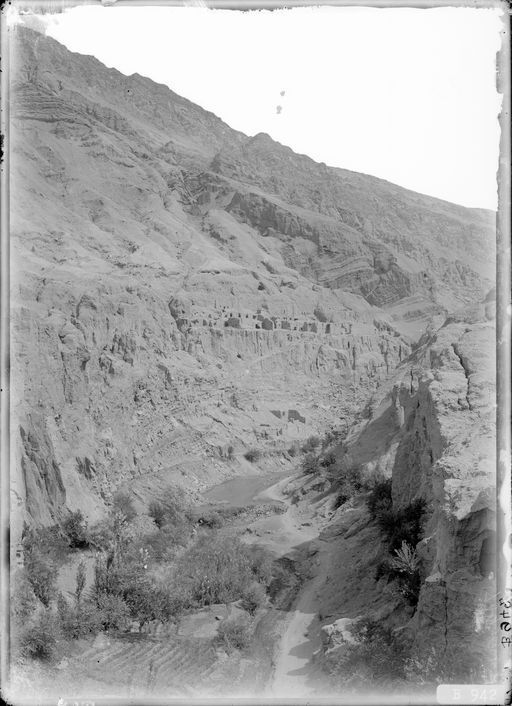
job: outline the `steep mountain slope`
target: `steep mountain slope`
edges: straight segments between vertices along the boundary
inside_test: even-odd
[[[14,516],[44,524],[57,521],[68,508],[81,508],[91,518],[99,516],[112,491],[126,480],[143,505],[170,481],[195,489],[249,467],[241,455],[251,445],[264,449],[268,468],[288,462],[282,453],[290,444],[361,408],[373,389],[411,351],[407,332],[415,337],[428,321],[454,303],[481,299],[492,278],[493,215],[418,195],[374,178],[320,165],[259,134],[251,139],[161,85],[136,75],[127,77],[26,28],[14,28],[11,85],[11,176],[13,401],[14,499],[23,510]]]

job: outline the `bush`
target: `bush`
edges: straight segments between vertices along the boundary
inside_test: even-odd
[[[376,580],[383,576],[391,580],[397,580],[399,591],[408,603],[413,606],[417,604],[421,585],[421,579],[419,567],[419,560],[416,554],[415,548],[421,538],[423,514],[427,503],[421,498],[397,511],[393,511],[391,492],[391,480],[389,479],[375,484],[367,500],[370,515],[378,524],[386,538],[388,552],[396,554],[393,558],[389,558],[381,562],[377,567]]]
[[[31,584],[29,580],[25,569],[19,569],[12,575],[10,602],[11,617],[16,624],[23,625],[34,612],[38,604],[38,600]]]
[[[292,447],[288,448],[287,452],[290,457],[295,457],[297,454],[297,448],[294,446],[290,446]]]
[[[390,512],[392,508],[392,497],[391,493],[392,489],[392,483],[391,478],[376,482],[366,501],[370,516],[375,521],[379,521],[381,515]]]
[[[344,440],[345,436],[346,436],[346,432],[340,429],[332,429],[327,431],[325,435],[322,443],[322,447],[326,448],[332,444],[339,443]]]
[[[328,468],[332,466],[336,463],[336,456],[331,452],[325,455],[320,461],[320,465],[325,468]]]
[[[249,646],[251,638],[250,622],[244,617],[238,618],[229,618],[222,621],[218,627],[217,638],[218,642],[230,651],[237,649],[244,649]]]
[[[308,438],[304,443],[300,449],[305,453],[313,452],[319,447],[321,442],[319,437],[313,435]]]
[[[145,578],[134,583],[126,587],[124,594],[125,600],[130,612],[132,618],[139,621],[141,627],[146,623],[155,620],[161,620],[168,617],[165,607],[165,596],[164,591],[152,583],[149,579]]]
[[[256,582],[251,583],[244,592],[242,598],[242,607],[252,615],[256,612],[256,610],[265,604],[267,599],[264,587],[260,583]]]
[[[113,523],[109,520],[103,520],[98,523],[89,529],[89,544],[97,549],[104,551],[110,548],[114,542],[114,538]]]
[[[400,573],[411,574],[415,572],[419,567],[419,559],[415,549],[410,546],[406,541],[403,541],[401,548],[395,551],[395,556],[392,560],[392,567]]]
[[[154,561],[158,563],[171,561],[175,558],[179,548],[183,547],[187,544],[190,534],[188,526],[179,526],[165,525],[160,530],[143,536],[138,542],[138,546],[147,551],[149,560]]]
[[[93,587],[92,591],[94,596],[98,599],[105,594],[116,594],[120,592],[120,584],[118,574],[115,567],[113,553],[110,552],[99,555],[95,558]]]
[[[188,514],[190,511],[189,503],[183,490],[179,487],[168,487],[163,493],[160,502],[164,509],[164,517],[163,524],[177,526],[186,525],[188,522]]]
[[[125,522],[129,523],[133,521],[137,515],[132,498],[126,493],[122,491],[118,491],[113,495],[112,502],[112,514],[119,514],[123,516]]]
[[[164,586],[159,588],[159,618],[162,622],[166,622],[177,619],[185,609],[191,605],[192,599],[187,585],[182,582],[181,577],[173,576],[170,581],[166,581]]]
[[[323,323],[327,322],[328,320],[327,316],[326,315],[322,309],[318,306],[314,308],[314,315],[316,316],[317,320]]]
[[[161,528],[164,524],[166,512],[164,507],[158,502],[154,501],[149,504],[148,513],[155,523],[158,528]]]
[[[214,603],[226,603],[240,599],[254,580],[270,580],[270,573],[267,569],[266,553],[262,550],[255,550],[242,544],[237,538],[230,538],[215,536],[210,538],[205,536],[180,556],[177,566],[177,576],[181,576],[182,584],[189,593],[192,606],[202,606]]]
[[[338,492],[334,507],[336,509],[346,502],[348,500],[364,490],[365,486],[361,471],[358,467],[349,467],[343,471],[343,475],[337,481],[335,486]]]
[[[337,494],[333,507],[336,511],[339,508],[349,500],[349,496],[344,492],[342,491]]]
[[[388,551],[392,552],[400,548],[404,541],[414,548],[420,540],[422,532],[422,520],[426,504],[424,499],[418,499],[407,506],[395,512],[391,506],[387,506],[387,502],[384,498],[376,509],[376,519],[380,527],[388,540]]]
[[[98,611],[97,613],[99,621],[104,630],[113,629],[119,630],[125,627],[130,617],[130,610],[127,604],[121,596],[105,593],[97,596],[96,603]]]
[[[71,513],[63,522],[62,527],[64,532],[68,538],[69,546],[73,548],[85,548],[89,546],[88,537],[87,525],[80,510]]]
[[[411,606],[415,606],[418,601],[421,586],[420,565],[420,561],[415,550],[404,541],[400,550],[395,550],[395,556],[392,558],[388,557],[381,561],[377,566],[375,576],[376,581],[383,577],[388,579],[397,581],[398,591]]]
[[[24,628],[18,636],[18,647],[22,656],[46,661],[51,659],[55,654],[57,644],[58,632],[58,627],[56,619],[48,608],[36,617],[34,621]]]
[[[363,619],[356,624],[352,631],[355,643],[331,652],[328,658],[328,669],[338,686],[348,685],[359,686],[369,682],[375,685],[389,685],[405,680],[406,650],[396,641],[391,630],[372,620]]]
[[[34,553],[44,558],[53,564],[58,565],[65,563],[69,554],[69,543],[67,538],[61,529],[57,524],[50,527],[42,527],[35,529],[29,528],[25,525],[22,538],[22,545],[26,556]]]
[[[257,581],[267,586],[272,579],[273,563],[273,557],[265,547],[256,546],[247,547],[248,558],[252,574]]]
[[[460,641],[457,651],[446,651],[440,646],[431,646],[427,649],[421,646],[415,649],[406,661],[405,670],[407,681],[417,684],[434,686],[443,683],[468,684],[485,684],[492,683],[496,676],[494,661],[492,656],[495,636],[492,619],[490,619],[486,630],[479,636],[480,650],[475,649],[474,643]]]
[[[44,605],[48,607],[56,592],[55,588],[58,571],[54,562],[47,558],[39,554],[38,550],[34,548],[25,557],[25,567],[26,575],[36,596]]]
[[[85,587],[86,579],[86,566],[84,561],[82,560],[79,564],[77,568],[76,578],[75,595],[76,602],[79,603],[81,599],[82,594]]]
[[[96,605],[89,602],[80,603],[74,607],[70,606],[60,593],[57,600],[57,613],[60,625],[60,630],[66,639],[78,639],[91,634],[96,634],[102,626],[101,617]]]
[[[248,451],[244,453],[244,458],[249,461],[249,462],[254,463],[261,459],[262,455],[261,451],[257,449],[249,449]]]
[[[302,461],[301,467],[304,474],[311,474],[317,472],[319,462],[317,456],[313,453],[308,453]]]

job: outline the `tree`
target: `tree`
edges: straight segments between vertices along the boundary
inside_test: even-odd
[[[62,526],[64,531],[68,538],[69,546],[73,548],[84,548],[88,546],[87,525],[80,510],[72,513],[63,521]]]
[[[77,568],[76,578],[75,597],[77,604],[79,603],[85,586],[86,580],[86,566],[84,561],[82,560],[79,564]]]
[[[118,595],[106,594],[102,594],[97,599],[98,616],[102,626],[105,630],[112,629],[121,629],[125,627],[130,617],[130,611],[128,606],[122,597]]]
[[[264,587],[256,581],[253,581],[244,592],[242,600],[242,607],[253,616],[257,609],[265,604],[266,600],[266,593]]]
[[[395,550],[395,557],[392,559],[391,564],[393,568],[402,573],[411,574],[417,570],[420,562],[415,549],[413,548],[404,540],[402,543],[401,548]]]
[[[48,660],[52,658],[55,653],[57,642],[58,631],[55,618],[50,610],[46,609],[36,617],[34,621],[23,628],[19,637],[19,648],[22,655],[42,660]]]
[[[149,504],[148,512],[159,529],[162,527],[165,521],[166,512],[164,507],[158,502],[154,501]]]
[[[163,592],[147,580],[141,580],[128,587],[125,593],[125,599],[130,611],[132,618],[139,621],[140,629],[148,622],[155,620],[161,620],[164,616],[164,597]]]
[[[55,587],[57,575],[57,568],[52,561],[40,555],[37,551],[33,550],[26,555],[25,564],[25,568],[27,576],[36,596],[45,606],[49,606],[50,603],[55,594]]]
[[[128,494],[118,490],[113,496],[112,503],[112,510],[113,514],[117,513],[123,516],[125,522],[128,523],[132,522],[137,515],[136,509],[135,509],[132,498]]]
[[[29,617],[35,610],[38,603],[33,587],[27,576],[25,569],[18,569],[12,577],[10,602],[11,614],[15,621],[21,624],[25,623]]]

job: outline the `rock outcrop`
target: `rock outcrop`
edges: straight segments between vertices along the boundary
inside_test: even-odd
[[[364,473],[391,477],[393,508],[399,510],[422,498],[426,503],[422,539],[415,548],[420,560],[422,584],[414,615],[402,623],[411,644],[411,650],[421,662],[432,658],[432,649],[439,664],[457,654],[461,670],[471,660],[480,667],[487,665],[492,675],[493,644],[489,640],[489,629],[494,620],[496,587],[495,518],[495,326],[489,311],[488,298],[481,305],[452,315],[439,329],[424,336],[415,351],[399,367],[382,391],[374,397],[371,418],[355,429],[342,450],[344,468],[359,467]]]

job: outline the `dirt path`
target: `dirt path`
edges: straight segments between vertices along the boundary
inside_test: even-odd
[[[269,695],[276,697],[299,697],[316,695],[313,680],[315,670],[312,660],[315,652],[321,647],[320,624],[318,617],[318,608],[317,593],[326,576],[322,566],[325,561],[321,560],[315,577],[306,582],[295,602],[278,649],[273,679],[269,689]]]
[[[318,617],[318,593],[326,577],[328,550],[326,543],[319,539],[319,524],[312,511],[299,512],[282,491],[291,478],[288,477],[258,494],[258,499],[263,500],[270,499],[284,502],[289,506],[285,514],[258,523],[263,531],[261,536],[265,543],[275,552],[292,556],[308,543],[313,542],[317,551],[311,558],[311,578],[304,583],[287,618],[284,631],[276,654],[273,678],[266,696],[283,698],[311,696],[315,695],[313,655],[321,647],[320,624]],[[267,537],[264,533],[271,529],[271,535]],[[280,525],[270,527],[271,523]]]

